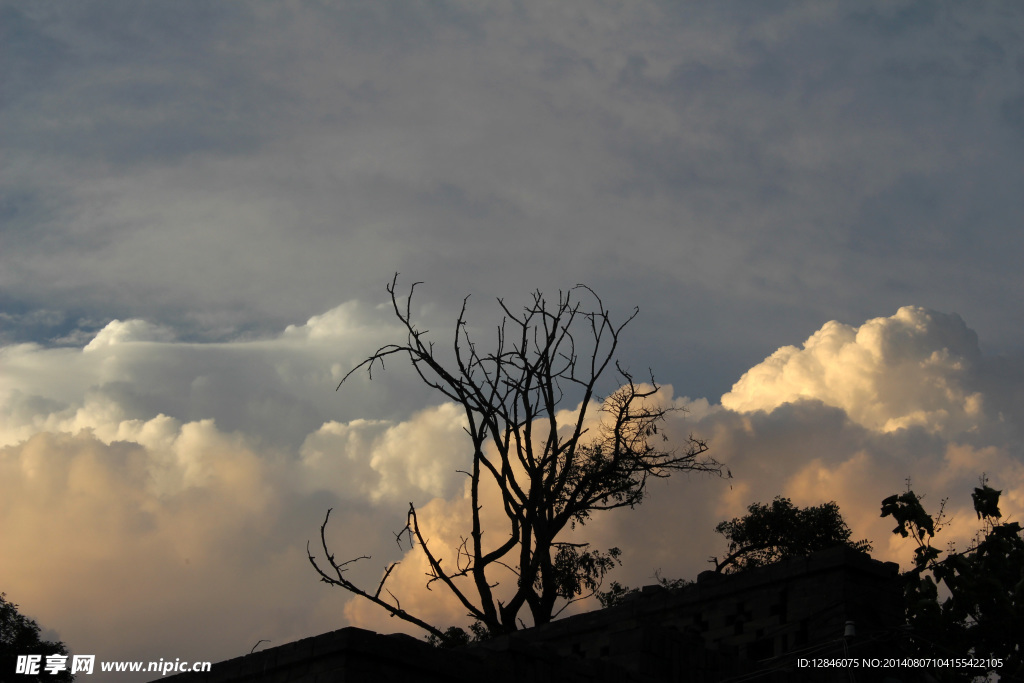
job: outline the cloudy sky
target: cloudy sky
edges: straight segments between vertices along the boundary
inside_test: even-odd
[[[1024,225],[1024,8],[1018,3],[866,2],[434,2],[156,3],[150,2],[0,2],[0,590],[76,651],[107,659],[221,659],[246,653],[261,638],[276,644],[351,624],[392,632],[401,626],[318,582],[304,555],[329,506],[337,545],[373,558],[367,581],[400,555],[392,539],[410,499],[431,514],[438,538],[457,538],[464,457],[460,417],[396,361],[371,383],[361,375],[334,393],[339,376],[381,344],[402,339],[386,306],[385,283],[421,281],[413,310],[423,326],[445,340],[466,294],[474,333],[489,340],[498,296],[513,304],[584,281],[620,319],[640,305],[620,352],[626,366],[654,369],[666,401],[690,410],[670,424],[670,434],[697,433],[733,471],[733,481],[683,477],[655,486],[644,509],[607,515],[589,527],[594,542],[626,551],[617,580],[642,585],[655,574],[694,577],[723,546],[711,529],[754,502],[786,494],[802,506],[837,500],[857,536],[873,540],[878,558],[907,562],[911,553],[878,517],[879,500],[912,482],[932,508],[949,495],[950,538],[972,536],[969,490],[984,471],[1004,494],[1004,512],[1024,516]],[[459,611],[421,590],[416,557],[393,577],[406,603],[442,624],[459,621]]]

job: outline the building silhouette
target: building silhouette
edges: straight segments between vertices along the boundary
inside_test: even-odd
[[[903,672],[882,666],[886,657],[898,655],[903,620],[902,597],[898,567],[842,546],[802,558],[789,558],[776,564],[731,575],[703,572],[695,583],[677,591],[650,585],[613,607],[574,616],[463,648],[439,649],[408,635],[384,635],[349,627],[212,665],[211,672],[162,677],[164,683],[316,683],[362,681],[389,683],[394,681],[514,683],[529,681],[654,683],[680,681],[703,683],[726,681],[927,681],[926,672]],[[836,660],[856,661],[858,666],[831,666]]]

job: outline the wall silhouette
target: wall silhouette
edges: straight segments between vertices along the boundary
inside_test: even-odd
[[[897,564],[875,561],[866,554],[840,546],[802,558],[791,558],[770,566],[733,575],[703,572],[695,584],[675,592],[651,585],[614,608],[578,615],[521,634],[567,657],[598,660],[619,666],[646,681],[718,681],[724,678],[759,672],[758,681],[849,681],[849,670],[824,671],[798,667],[798,659],[857,657],[880,658],[892,653],[903,619],[903,601]],[[849,621],[857,635],[845,636]],[[857,680],[866,680],[858,671]]]
[[[791,558],[774,565],[730,576],[704,572],[693,586],[675,592],[651,585],[613,608],[577,615],[480,644],[452,650],[436,649],[411,636],[378,634],[355,628],[347,628],[218,663],[208,673],[171,676],[159,679],[166,683],[323,683],[327,681],[395,681],[515,683],[533,681],[632,683],[662,681],[711,682],[737,677],[768,681],[848,681],[850,669],[823,670],[797,666],[800,659],[855,657],[880,658],[893,653],[902,620],[902,598],[897,564],[879,562],[848,548],[839,547],[804,558]],[[895,672],[861,670],[856,680],[880,679]],[[857,635],[846,635],[849,622]]]

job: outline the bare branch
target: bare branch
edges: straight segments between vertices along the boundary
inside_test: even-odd
[[[521,311],[497,299],[504,319],[497,327],[495,349],[487,354],[471,339],[467,322],[468,296],[462,302],[451,341],[452,363],[444,364],[425,335],[412,321],[411,302],[417,283],[413,283],[403,303],[397,298],[397,273],[387,288],[395,315],[405,330],[406,342],[384,345],[343,377],[338,388],[357,370],[365,368],[371,378],[374,367],[393,354],[405,354],[421,381],[464,409],[472,465],[455,470],[469,479],[470,531],[454,546],[455,566],[449,567],[421,532],[415,504],[410,503],[404,527],[395,535],[399,546],[423,552],[428,564],[427,585],[441,584],[491,633],[509,632],[522,624],[521,609],[528,607],[535,625],[550,621],[569,605],[592,595],[611,564],[609,557],[586,549],[587,545],[559,540],[568,527],[585,523],[593,512],[640,505],[650,477],[663,478],[676,472],[723,473],[724,466],[706,455],[708,442],[690,435],[679,450],[657,446],[658,437],[665,443],[664,422],[673,409],[654,405],[659,386],[648,369],[649,383],[640,385],[615,357],[622,332],[640,313],[636,306],[624,320],[615,324],[602,299],[583,283],[558,293],[557,303],[536,290]],[[394,615],[417,623],[402,610],[396,598],[384,601],[385,585],[397,563],[389,565],[373,595],[360,591],[343,575],[350,564],[364,557],[337,564],[328,550],[322,526],[320,539],[335,577],[321,572],[311,553],[310,560],[324,581],[371,599]],[[486,485],[496,487],[508,526],[497,536],[497,546],[485,547],[481,499]],[[501,568],[517,577],[507,600],[495,597],[493,572]],[[602,399],[597,388],[616,373],[619,387]],[[594,403],[599,404],[600,428],[592,429]],[[564,401],[580,407],[572,413],[564,413]],[[472,580],[469,589],[460,579]]]
[[[343,588],[350,592],[363,597],[383,608],[391,614],[416,625],[444,641],[445,634],[435,627],[403,610],[397,600],[392,604],[380,598],[380,592],[384,588],[384,584],[398,563],[394,563],[388,567],[376,591],[372,595],[361,589],[344,576],[345,567],[362,559],[370,559],[370,556],[361,556],[339,564],[334,560],[334,556],[328,551],[325,535],[325,531],[332,509],[328,509],[321,527],[321,541],[328,562],[335,571],[336,577],[327,574],[318,564],[307,543],[307,553],[309,561],[321,578],[322,582]],[[389,590],[388,595],[394,597]]]

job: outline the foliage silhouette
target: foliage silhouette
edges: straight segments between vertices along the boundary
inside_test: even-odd
[[[862,552],[870,552],[871,546],[867,540],[850,542],[851,533],[834,501],[814,507],[798,508],[788,498],[776,497],[770,505],[755,503],[749,506],[747,516],[719,523],[715,530],[729,540],[728,554],[720,562],[717,557],[709,558],[718,573],[734,573],[772,564],[786,558],[806,556],[814,552],[837,546],[846,546]],[[598,600],[604,608],[619,604],[630,595],[640,591],[612,581],[609,591],[598,592]],[[667,579],[656,573],[657,584],[669,590],[679,590],[693,583],[683,579]]]
[[[641,592],[641,588],[633,588],[623,585],[616,581],[612,581],[608,591],[599,591],[596,597],[603,608],[609,608],[623,603],[630,596]],[[669,579],[661,576],[659,572],[655,572],[656,585],[668,591],[677,591],[694,584],[693,582],[685,579]]]
[[[1003,521],[999,505],[1000,491],[991,488],[984,474],[972,494],[975,512],[984,525],[970,547],[960,552],[949,550],[942,560],[943,551],[932,546],[932,541],[945,524],[944,499],[935,518],[926,512],[919,497],[910,489],[909,479],[906,492],[888,497],[882,502],[881,517],[891,516],[898,524],[892,532],[915,541],[914,567],[903,575],[906,599],[909,648],[919,657],[974,659],[982,666],[971,669],[937,669],[931,673],[941,680],[971,680],[986,673],[997,673],[1002,681],[1024,680],[1024,537],[1020,523]],[[941,598],[939,586],[945,589]]]
[[[802,508],[794,506],[790,499],[777,496],[770,505],[755,503],[748,506],[748,515],[718,524],[715,531],[729,540],[728,553],[720,562],[716,556],[710,559],[718,573],[732,573],[775,563],[784,558],[806,556],[814,552],[838,546],[846,546],[862,552],[869,552],[872,548],[868,540],[850,541],[851,532],[842,517],[837,504],[833,501],[812,507]]]
[[[0,680],[14,680],[32,683],[44,681],[69,682],[75,678],[70,674],[71,663],[68,650],[62,642],[45,641],[40,638],[40,628],[35,621],[21,614],[18,610],[18,605],[7,601],[6,594],[0,592]],[[18,655],[42,655],[38,675],[15,674]],[[65,669],[55,674],[46,673],[44,669],[48,656],[57,655],[67,657]]]

